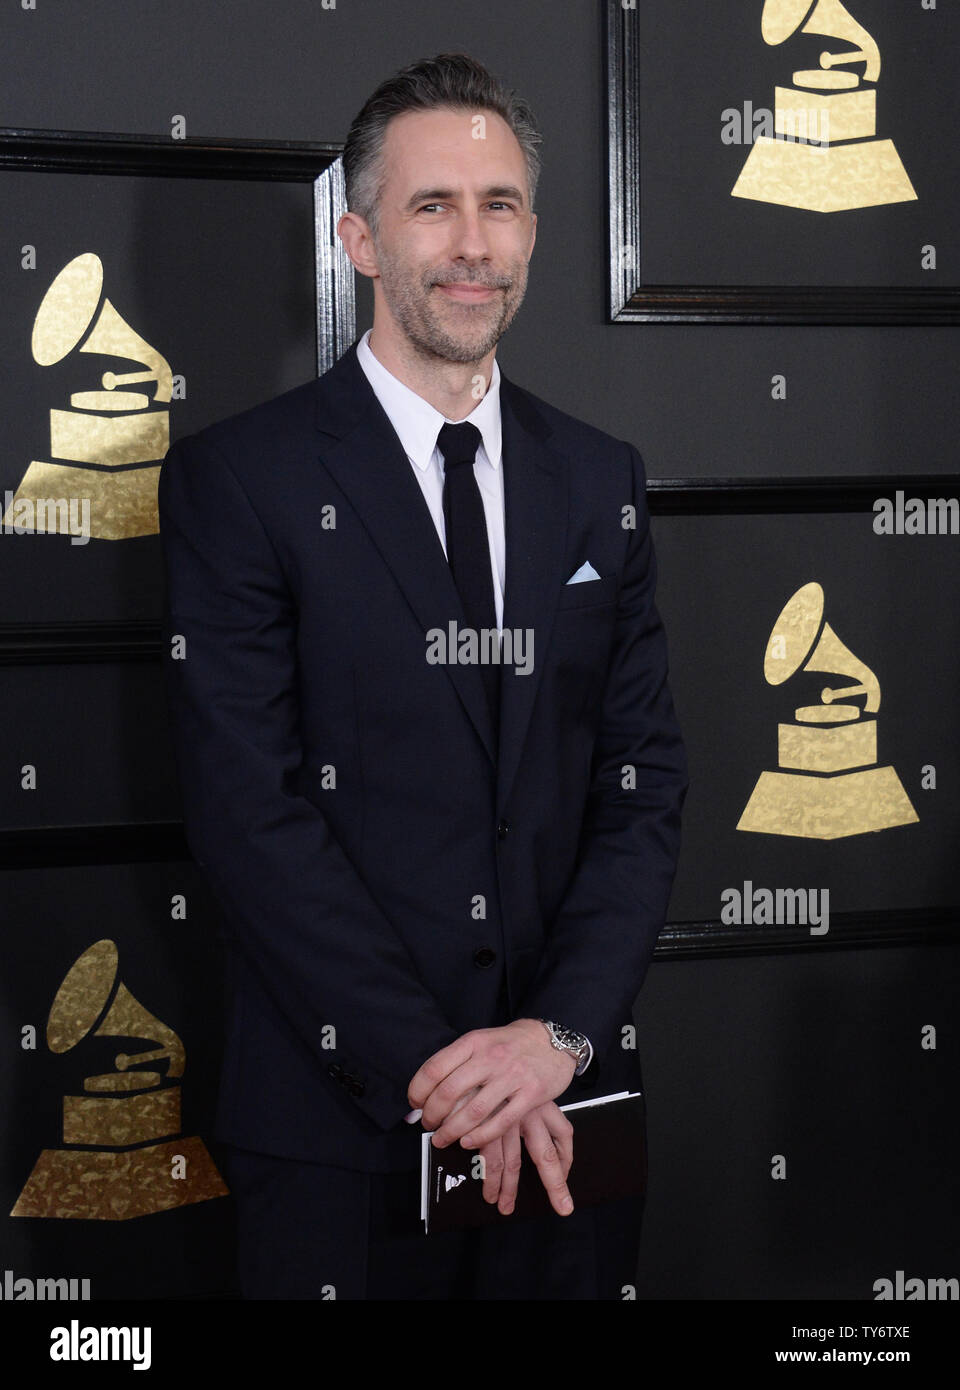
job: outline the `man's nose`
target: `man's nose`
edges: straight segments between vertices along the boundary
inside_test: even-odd
[[[451,255],[462,259],[478,261],[489,255],[488,239],[478,210],[461,212],[454,221],[451,237]]]

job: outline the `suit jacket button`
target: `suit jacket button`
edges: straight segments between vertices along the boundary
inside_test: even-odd
[[[363,1096],[365,1092],[365,1083],[357,1078],[353,1078],[350,1085],[350,1093],[357,1097]]]
[[[475,965],[479,968],[483,969],[488,968],[493,965],[496,959],[496,953],[492,948],[486,947],[478,949],[474,954],[473,960]]]
[[[498,822],[497,829],[497,835],[498,839],[504,839],[508,833],[509,825],[508,820],[502,819]]]
[[[343,1068],[339,1063],[333,1062],[327,1067],[327,1073],[332,1079],[340,1080],[343,1073]]]

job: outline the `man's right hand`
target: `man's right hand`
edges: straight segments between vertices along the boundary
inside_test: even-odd
[[[521,1163],[521,1140],[534,1162],[553,1208],[560,1215],[569,1215],[573,1210],[573,1204],[566,1181],[573,1161],[573,1126],[556,1104],[551,1100],[530,1111],[501,1136],[479,1150],[484,1162],[483,1198],[490,1203],[496,1202],[501,1214],[510,1214],[514,1208]]]

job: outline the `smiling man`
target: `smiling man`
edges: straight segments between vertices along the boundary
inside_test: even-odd
[[[465,54],[446,54],[408,66],[380,86],[352,123],[343,157],[349,209],[337,228],[354,267],[374,283],[374,324],[324,377],[174,444],[160,474],[161,529],[167,573],[167,676],[189,845],[223,904],[231,1004],[217,1124],[237,1205],[241,1289],[247,1298],[616,1299],[635,1272],[643,1200],[636,1197],[574,1210],[567,1180],[577,1155],[562,1104],[641,1086],[638,1057],[619,1045],[664,919],[676,862],[687,769],[669,690],[641,458],[636,450],[529,394],[500,373],[494,351],[522,304],[535,239],[539,133],[529,107]],[[425,1236],[419,1222],[419,1150],[424,1127],[438,1147],[459,1143],[479,1154],[483,1197],[500,1211],[495,1225]],[[554,1209],[536,1220],[513,1212],[521,1161],[533,1164]]]

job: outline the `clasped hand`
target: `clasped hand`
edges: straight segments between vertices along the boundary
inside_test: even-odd
[[[483,1197],[506,1215],[513,1211],[521,1160],[521,1141],[526,1145],[555,1211],[565,1216],[574,1209],[566,1181],[573,1159],[573,1126],[552,1100],[570,1085],[576,1066],[573,1056],[554,1047],[543,1024],[535,1019],[518,1019],[504,1027],[473,1030],[431,1056],[416,1073],[407,1092],[411,1107],[423,1109],[421,1121],[426,1130],[436,1129],[432,1143],[439,1148],[460,1140],[462,1147],[477,1150],[483,1159]]]

